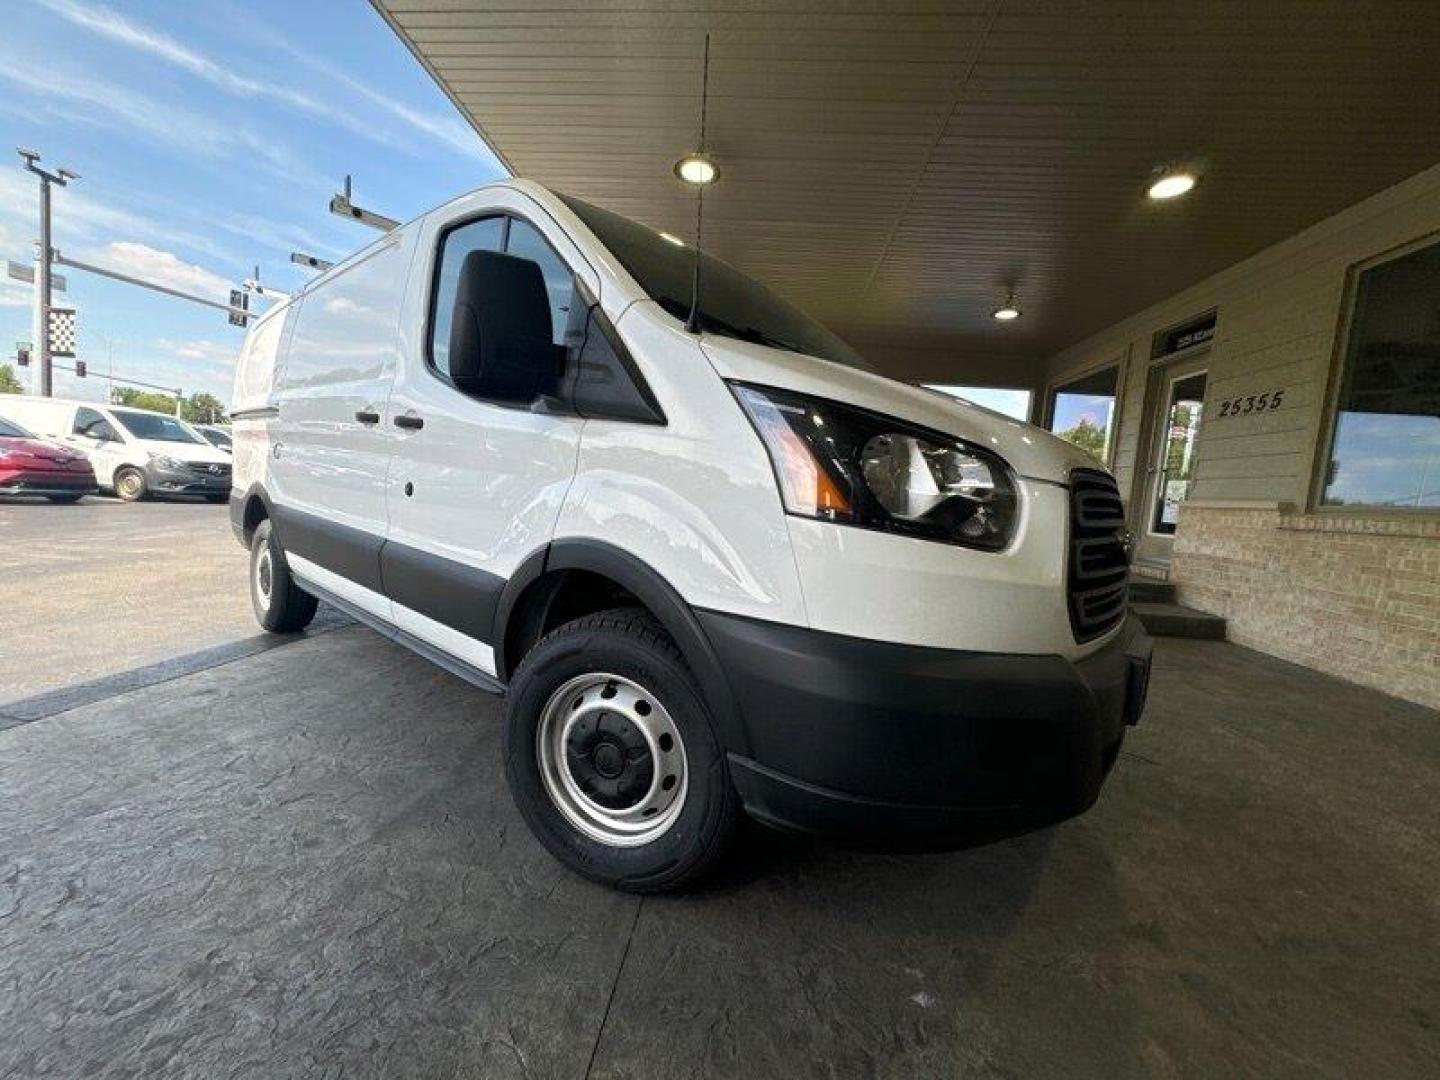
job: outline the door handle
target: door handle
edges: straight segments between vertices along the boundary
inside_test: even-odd
[[[366,410],[360,410],[355,413],[356,420],[367,425],[380,423],[380,416],[378,412]]]
[[[398,415],[394,417],[394,422],[396,426],[409,430],[417,430],[423,428],[424,424],[423,418],[412,415]]]

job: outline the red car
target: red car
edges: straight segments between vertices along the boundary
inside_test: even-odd
[[[85,456],[66,447],[42,440],[13,422],[0,416],[0,495],[39,495],[56,502],[74,502],[98,490],[93,468]]]

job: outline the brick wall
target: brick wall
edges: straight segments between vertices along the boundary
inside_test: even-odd
[[[1440,708],[1440,519],[1402,520],[1305,515],[1279,508],[1208,506],[1202,503],[1182,507],[1171,572],[1183,603],[1226,617],[1229,640],[1432,707]]]

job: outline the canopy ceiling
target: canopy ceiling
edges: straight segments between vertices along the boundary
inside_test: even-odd
[[[573,2],[569,0],[373,0],[374,4],[512,171],[689,239],[694,233],[694,199],[670,173],[674,160],[697,144],[704,33],[712,33],[707,148],[723,172],[706,199],[706,248],[772,285],[883,364],[888,354],[919,350],[935,357],[935,378],[977,359],[1034,361],[1440,160],[1440,4],[1344,0],[1048,2],[1037,0],[911,0],[895,5],[779,0]],[[1187,163],[1202,175],[1196,191],[1172,204],[1148,204],[1143,192],[1152,169],[1169,162]],[[989,317],[1012,286],[1024,316],[1005,325]]]

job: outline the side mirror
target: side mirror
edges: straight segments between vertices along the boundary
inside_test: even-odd
[[[551,312],[543,275],[535,261],[481,249],[466,255],[458,279],[449,343],[450,378],[460,390],[481,398],[509,404],[526,404],[542,393],[555,393],[563,370],[564,349],[554,344]]]

